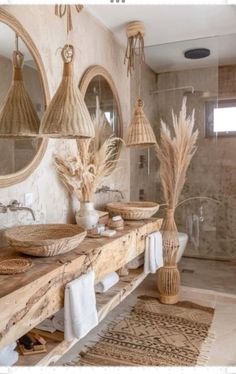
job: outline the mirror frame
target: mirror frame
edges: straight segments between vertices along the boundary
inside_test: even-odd
[[[28,33],[17,19],[9,13],[0,7],[0,22],[1,22],[9,26],[12,30],[18,34],[28,48],[34,59],[38,69],[45,103],[45,109],[48,104],[50,99],[49,94],[48,84],[46,76],[46,72],[44,67],[42,59],[33,41]],[[10,174],[2,176],[0,174],[0,188],[8,187],[15,184],[19,183],[23,181],[32,174],[34,170],[38,167],[45,153],[47,147],[48,141],[47,139],[43,138],[41,142],[40,146],[34,158],[27,166],[20,170],[15,173]]]
[[[117,108],[119,117],[119,125],[118,132],[117,136],[121,138],[123,137],[123,121],[121,107],[118,92],[115,85],[113,80],[110,74],[106,69],[99,65],[92,65],[85,71],[80,81],[79,88],[84,99],[88,87],[91,81],[95,76],[100,75],[106,80],[109,85],[111,89],[117,104]]]

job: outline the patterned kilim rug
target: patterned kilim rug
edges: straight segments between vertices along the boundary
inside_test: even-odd
[[[80,354],[79,358],[69,364],[73,366],[146,366],[150,365],[155,366],[188,366],[203,365],[207,363],[209,353],[214,337],[209,331],[212,321],[214,313],[214,309],[201,306],[188,301],[180,302],[175,305],[166,305],[160,304],[156,298],[141,296],[140,299],[130,312],[115,319],[99,337],[99,339],[93,346],[87,347],[86,352]]]

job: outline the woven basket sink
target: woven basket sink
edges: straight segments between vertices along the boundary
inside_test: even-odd
[[[132,202],[122,202],[108,203],[106,206],[110,214],[114,215],[118,215],[122,216],[123,219],[128,220],[138,220],[147,219],[154,215],[158,210],[159,208],[159,204],[154,202],[144,201],[136,201]]]
[[[30,225],[11,228],[5,231],[4,235],[9,245],[13,247],[20,252],[31,256],[46,257],[62,254],[70,251],[76,248],[84,239],[87,233],[84,229],[77,225],[69,224],[47,224],[43,225]]]

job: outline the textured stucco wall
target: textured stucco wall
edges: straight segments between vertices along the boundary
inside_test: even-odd
[[[106,68],[111,75],[117,88],[121,104],[124,126],[124,136],[129,118],[130,102],[130,81],[127,77],[126,68],[123,63],[124,55],[124,50],[118,43],[111,32],[85,10],[79,14],[73,11],[73,21],[74,29],[68,41],[74,43],[76,54],[74,66],[75,78],[78,82],[86,69],[90,66],[96,64],[101,65]],[[40,165],[28,179],[21,183],[7,188],[0,189],[0,202],[7,203],[14,198],[23,202],[25,193],[32,192],[34,201],[32,206],[36,214],[37,222],[43,223],[50,222],[66,222],[74,220],[74,211],[77,207],[77,202],[71,200],[64,188],[58,180],[53,163],[53,157],[55,153],[65,154],[76,151],[76,144],[74,140],[50,140],[46,153]],[[17,18],[28,32],[36,45],[42,58],[46,71],[51,97],[55,91],[60,81],[62,72],[62,63],[58,47],[62,47],[67,41],[65,19],[61,20],[54,15],[54,6],[48,5],[4,5],[3,8]],[[109,177],[105,183],[122,191],[127,199],[129,198],[130,186],[130,165],[129,151],[123,147],[120,161],[116,171]],[[23,213],[16,213],[0,214],[0,229],[17,224],[31,223],[31,215]],[[107,194],[96,196],[96,206],[100,207],[104,203],[113,199],[118,199],[118,195]]]

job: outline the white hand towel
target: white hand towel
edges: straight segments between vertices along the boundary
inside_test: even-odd
[[[144,270],[145,274],[151,273],[155,273],[159,268],[163,266],[163,251],[162,236],[160,232],[155,232],[147,236],[146,241],[145,253],[144,260]]]
[[[18,352],[17,353],[14,349],[16,348],[16,342],[14,342],[7,346],[6,346],[0,350],[0,366],[11,366],[15,364],[18,360],[19,357]]]
[[[95,287],[95,291],[99,293],[103,293],[105,292],[117,283],[119,282],[119,276],[116,272],[112,272],[103,278]]]
[[[57,330],[63,332],[64,332],[64,309],[63,307],[60,311],[55,314],[52,320],[53,327]]]
[[[94,271],[91,271],[66,285],[65,291],[64,312],[65,338],[68,342],[75,338],[79,339],[83,337],[92,329],[98,324],[98,319],[96,307],[96,299],[95,295],[94,284],[95,276]]]

